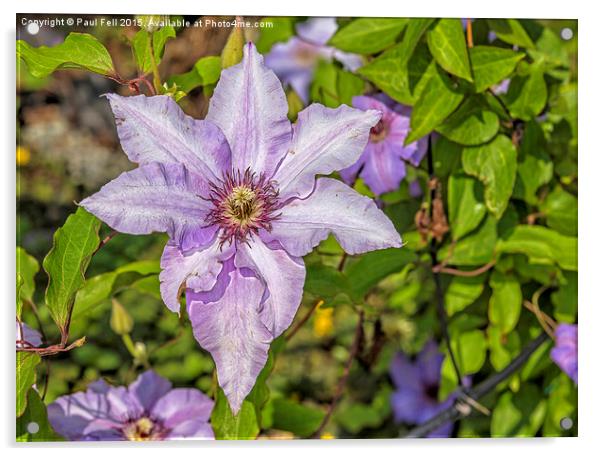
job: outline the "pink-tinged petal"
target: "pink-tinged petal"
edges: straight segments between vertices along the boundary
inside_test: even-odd
[[[337,50],[335,50],[333,54],[334,58],[342,64],[348,70],[354,72],[365,64],[361,56],[356,54],[348,53]]]
[[[358,254],[373,250],[395,247],[401,247],[401,238],[392,223],[370,198],[361,195],[340,181],[329,178],[321,178],[317,180],[315,191],[305,200],[293,200],[281,209],[281,216],[272,223],[272,231],[266,234],[266,239],[279,241],[288,253],[294,256],[302,256],[307,254],[320,242],[328,237],[331,232],[348,254]]]
[[[247,43],[244,48],[244,56],[242,62],[223,71],[210,102],[209,110],[206,118],[219,126],[224,133],[230,145],[232,153],[232,165],[235,170],[243,171],[249,168],[253,171],[271,176],[279,159],[286,153],[291,137],[291,126],[287,116],[288,106],[285,95],[280,82],[274,73],[264,65],[263,58],[257,51],[253,43]]]
[[[206,121],[194,119],[186,115],[175,101],[170,96],[158,96],[148,97],[143,95],[124,97],[114,94],[106,94],[115,116],[118,133],[122,147],[132,162],[146,164],[153,162],[170,163],[182,163],[190,170],[202,176],[209,181],[214,181],[231,168],[231,158],[230,149],[224,135],[216,125]]]
[[[363,167],[368,156],[368,145],[358,160],[351,166],[339,171],[340,176],[344,182],[351,186],[353,186],[355,182],[358,177],[359,173]]]
[[[232,255],[227,247],[220,247],[220,241],[216,239],[202,250],[197,250],[185,255],[178,246],[170,242],[165,246],[161,260],[161,266],[162,270],[159,276],[161,296],[164,302],[170,310],[179,314],[181,289],[184,285],[195,290],[211,290],[215,284],[222,265],[218,262]]]
[[[146,412],[152,410],[156,402],[171,390],[172,385],[168,380],[158,375],[153,370],[149,370],[138,376],[138,377],[128,388],[129,393],[135,396]]]
[[[126,387],[121,386],[110,388],[106,394],[107,401],[111,410],[111,415],[122,422],[132,419],[136,419],[144,415],[146,411],[137,396],[131,392]]]
[[[42,342],[41,334],[37,331],[33,329],[23,322],[16,321],[16,348],[22,348],[27,345],[28,346],[30,345],[36,347],[40,346]],[[22,343],[26,342],[27,344]]]
[[[366,184],[374,194],[378,195],[397,190],[406,174],[406,169],[405,164],[400,157],[400,149],[394,150],[385,140],[377,143],[370,143],[367,147],[367,157],[363,168],[360,175]]]
[[[189,171],[182,164],[170,164],[150,163],[128,172],[123,173],[115,179],[102,187],[100,191],[82,201],[80,205],[117,231],[133,234],[148,234],[152,232],[167,232],[172,239],[185,249],[205,244],[215,235],[215,227],[205,227],[205,217],[212,205],[201,197],[207,194],[207,185],[200,176]]]
[[[335,171],[346,168],[356,162],[362,153],[368,140],[370,129],[379,121],[381,114],[377,111],[363,111],[343,105],[335,109],[330,109],[318,104],[313,104],[300,112],[293,133],[293,140],[289,150],[273,178],[279,183],[280,195],[283,200],[292,197],[306,198],[313,190],[315,183],[315,175],[320,174],[327,175]]]
[[[263,280],[270,294],[265,301],[261,310],[261,317],[263,322],[271,332],[274,338],[278,337],[285,330],[290,326],[301,302],[305,277],[305,265],[301,259],[289,256],[287,252],[281,249],[272,249],[264,244],[260,238],[254,237],[246,244],[239,246],[235,261],[237,267],[244,267],[252,270]]]
[[[197,439],[201,440],[214,439],[214,433],[210,424],[205,420],[199,418],[182,422],[170,430],[165,439],[171,440],[186,439]]]
[[[308,19],[307,21],[296,24],[296,32],[302,39],[315,44],[325,45],[335,33],[338,27],[337,23],[335,18],[319,17]]]
[[[216,365],[218,381],[228,399],[231,408],[234,414],[238,413],[244,399],[254,386],[257,377],[267,361],[269,346],[273,338],[271,333],[261,320],[259,310],[265,287],[261,281],[254,277],[245,277],[237,268],[229,273],[226,288],[216,293],[217,300],[213,302],[205,302],[197,299],[204,293],[187,292],[188,310],[195,337],[201,346],[211,353]],[[219,279],[216,288],[221,283]]]
[[[185,422],[198,419],[207,423],[210,417],[214,405],[213,401],[200,391],[192,388],[177,388],[170,391],[157,401],[151,411],[151,417],[160,419],[163,426],[172,429]]]

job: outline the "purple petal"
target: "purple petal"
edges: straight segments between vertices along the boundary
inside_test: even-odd
[[[366,184],[374,194],[378,195],[397,190],[406,174],[406,168],[404,163],[400,158],[400,150],[393,151],[391,145],[384,141],[376,143],[369,143],[366,149],[366,158],[365,163],[360,175]]]
[[[396,422],[403,422],[413,424],[418,422],[417,417],[422,411],[425,405],[423,401],[420,391],[408,389],[402,389],[391,394],[391,406],[393,411],[393,415]]]
[[[197,418],[180,423],[167,434],[166,438],[170,440],[183,439],[214,439],[214,433],[210,424],[205,420]]]
[[[16,320],[16,342],[24,341],[35,347],[39,347],[42,343],[41,334],[37,331],[33,329],[23,322],[20,323]],[[17,343],[16,346],[18,348],[22,348],[26,344],[21,343]]]
[[[200,420],[207,423],[211,415],[214,404],[214,402],[198,390],[190,388],[178,388],[170,391],[157,400],[151,411],[152,416],[161,420],[164,427],[172,429],[183,423],[192,420]]]
[[[365,64],[361,56],[356,54],[348,53],[337,50],[335,50],[333,54],[334,58],[342,64],[348,70],[354,72]]]
[[[312,18],[296,25],[296,31],[300,38],[315,44],[325,45],[335,33],[338,27],[335,18],[317,17],[319,18]]]
[[[205,244],[213,238],[216,227],[203,227],[206,215],[211,205],[200,196],[207,194],[207,186],[201,177],[189,171],[181,164],[169,164],[151,163],[125,173],[102,187],[100,191],[82,201],[81,205],[117,231],[133,234],[148,234],[152,232],[165,232],[184,249]]]
[[[269,293],[261,311],[262,321],[275,338],[290,326],[301,302],[305,277],[305,265],[301,259],[290,257],[283,249],[272,249],[265,245],[261,239],[253,238],[248,243],[240,246],[236,256],[235,262],[237,267],[245,267],[253,270],[266,285]]]
[[[576,383],[578,383],[578,326],[574,325],[561,323],[557,327],[555,331],[556,340],[555,347],[551,350],[550,355],[553,361]]]
[[[106,397],[110,407],[112,416],[113,416],[120,421],[124,422],[130,419],[136,419],[144,415],[146,411],[144,407],[137,396],[127,388],[122,386],[117,387],[111,387],[106,394]]]
[[[363,111],[342,105],[336,109],[330,109],[318,104],[313,104],[300,112],[293,131],[293,140],[289,150],[274,176],[275,180],[279,183],[280,193],[283,200],[292,197],[307,197],[315,186],[315,175],[320,174],[327,175],[335,171],[348,167],[357,161],[367,143],[370,130],[380,119],[380,113],[376,111]]]
[[[421,375],[424,384],[434,386],[439,385],[441,373],[441,366],[443,362],[444,356],[439,350],[438,346],[433,340],[427,342],[417,358],[417,365]]]
[[[179,314],[180,310],[180,290],[183,284],[195,290],[211,290],[215,284],[222,266],[219,262],[232,254],[228,249],[221,249],[219,241],[216,239],[202,250],[197,250],[185,255],[178,246],[170,242],[165,246],[161,260],[161,266],[162,270],[159,276],[161,295],[165,303],[170,310]]]
[[[153,162],[184,164],[190,170],[202,176],[207,180],[214,181],[231,168],[230,150],[224,135],[217,126],[207,121],[193,119],[185,114],[174,100],[168,96],[159,96],[147,97],[143,95],[128,97],[124,97],[114,94],[106,94],[115,116],[118,134],[123,148],[131,162],[146,164]]]
[[[291,126],[287,116],[288,106],[285,95],[280,82],[274,73],[263,64],[263,58],[257,51],[252,42],[244,46],[244,56],[242,62],[223,71],[210,102],[209,111],[206,118],[219,126],[228,140],[232,151],[232,164],[234,169],[243,171],[249,168],[253,171],[271,176],[280,158],[286,153],[291,137]]]
[[[358,174],[365,165],[369,152],[368,145],[358,160],[351,166],[346,168],[339,171],[340,176],[344,182],[351,186],[353,186],[358,177]]]
[[[129,393],[135,396],[146,412],[151,411],[158,400],[170,391],[172,387],[171,382],[158,375],[153,370],[148,370],[140,375],[128,388]]]
[[[279,241],[291,256],[302,256],[308,253],[320,242],[328,237],[331,232],[348,254],[357,254],[373,250],[394,247],[401,247],[401,239],[390,220],[376,205],[372,199],[361,195],[340,181],[329,178],[321,178],[317,180],[315,191],[305,200],[293,200],[281,209],[281,216],[273,222],[272,232],[266,234],[266,239]]]
[[[195,337],[201,346],[211,353],[216,365],[218,381],[228,399],[231,408],[234,414],[238,413],[244,399],[254,386],[257,377],[267,361],[269,345],[274,337],[260,319],[259,310],[265,287],[258,278],[243,276],[240,270],[236,269],[228,273],[228,282],[226,288],[216,293],[214,297],[219,298],[214,302],[201,301],[199,297],[208,297],[202,293],[188,292],[187,297],[189,314]],[[219,278],[216,287],[220,286]]]
[[[422,391],[421,375],[417,367],[402,353],[396,353],[392,360],[389,368],[389,372],[394,384],[397,389],[403,390]]]

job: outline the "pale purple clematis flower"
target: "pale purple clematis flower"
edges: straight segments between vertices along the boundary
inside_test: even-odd
[[[577,384],[578,380],[578,325],[574,324],[567,324],[561,323],[556,327],[555,334],[556,340],[555,345],[550,354],[553,361]]]
[[[33,329],[23,322],[16,321],[16,348],[34,347],[38,347],[42,344],[42,340],[41,336],[39,332]]]
[[[504,79],[499,83],[491,88],[492,92],[496,95],[503,95],[507,93],[510,85],[510,79]]]
[[[363,65],[363,61],[359,55],[342,52],[326,44],[335,33],[338,27],[335,18],[312,18],[305,22],[296,25],[297,36],[293,36],[287,42],[275,44],[265,58],[266,65],[273,70],[283,83],[290,85],[306,104],[309,99],[309,89],[318,60],[325,60],[330,61],[334,59],[342,63],[347,70],[354,71]]]
[[[395,421],[415,425],[422,424],[453,403],[453,397],[449,397],[445,402],[438,402],[438,394],[440,379],[440,373],[443,357],[434,341],[428,341],[413,363],[405,354],[397,353],[390,364],[390,375],[397,390],[391,395],[391,403]],[[428,437],[449,437],[453,428],[453,423],[447,423],[431,433]]]
[[[212,400],[198,390],[191,388],[172,388],[172,384],[152,371],[146,371],[127,387],[114,387],[109,385],[102,379],[89,385],[87,391],[60,397],[48,406],[48,418],[51,425],[56,432],[69,440],[75,441],[90,440],[130,440],[134,441],[192,439],[214,439],[213,430],[208,422],[214,405]]]
[[[404,146],[404,141],[410,130],[410,117],[409,108],[399,105],[389,98],[382,96],[378,98],[366,96],[355,96],[352,101],[354,107],[364,110],[372,109],[382,112],[382,116],[379,122],[371,129],[368,143],[362,155],[356,163],[340,172],[344,180],[351,185],[360,176],[373,193],[377,195],[396,190],[406,174],[406,162],[414,166],[418,166],[426,153],[427,149],[427,139],[422,139]]]
[[[185,115],[174,101],[166,96],[147,97],[107,95],[115,115],[121,144],[129,158],[141,166],[123,174],[80,204],[118,231],[134,234],[167,232],[170,238],[162,256],[161,291],[165,304],[174,312],[180,312],[179,290],[186,288],[187,309],[197,341],[214,356],[219,382],[236,414],[267,360],[270,342],[290,326],[301,300],[305,276],[303,257],[332,233],[349,255],[401,245],[401,239],[390,221],[371,199],[360,195],[339,180],[321,176],[354,164],[362,153],[372,127],[380,120],[380,112],[354,109],[344,105],[332,110],[316,103],[301,111],[294,127],[287,118],[288,107],[282,86],[274,73],[265,66],[253,43],[246,44],[242,62],[223,71],[210,103],[206,120],[195,120]]]

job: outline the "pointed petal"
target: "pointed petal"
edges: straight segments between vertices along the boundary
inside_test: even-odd
[[[360,174],[361,177],[374,194],[378,195],[397,190],[406,174],[406,168],[405,163],[401,160],[399,151],[394,151],[386,141],[376,143],[370,143],[367,147],[367,156],[365,164]]]
[[[200,420],[207,423],[210,417],[214,405],[213,401],[199,390],[191,388],[177,388],[170,391],[157,401],[151,411],[152,416],[160,419],[163,425],[168,428],[173,428],[183,423],[193,420]]]
[[[227,287],[216,294],[214,302],[204,302],[197,299],[200,294],[188,292],[187,297],[189,314],[195,337],[201,346],[212,354],[217,369],[218,381],[228,399],[231,408],[234,414],[238,413],[244,399],[254,386],[257,377],[267,361],[269,345],[274,337],[262,322],[259,313],[259,308],[264,292],[264,286],[260,280],[254,277],[245,277],[237,268],[227,275]],[[220,286],[219,278],[216,287]]]
[[[211,182],[221,177],[224,171],[229,171],[231,164],[230,150],[224,135],[217,126],[207,121],[193,119],[185,114],[176,102],[169,96],[157,96],[149,97],[142,95],[138,96],[124,97],[114,94],[106,94],[115,116],[118,133],[122,147],[132,162],[146,164],[153,162],[170,163],[182,163],[190,170],[199,174]]]
[[[172,385],[168,380],[158,375],[153,370],[149,370],[137,376],[139,377],[128,387],[129,393],[135,396],[146,412],[150,411],[158,400],[171,390]]]
[[[315,175],[320,174],[327,175],[333,172],[348,167],[356,162],[361,155],[367,143],[370,130],[380,119],[380,112],[371,110],[366,112],[343,105],[334,110],[318,104],[313,104],[299,113],[298,119],[294,127],[292,144],[288,152],[274,176],[275,180],[279,183],[280,195],[283,200],[292,197],[306,198],[315,186]]]
[[[291,256],[303,256],[310,252],[317,244],[328,237],[331,232],[348,254],[358,254],[373,250],[395,247],[401,247],[401,239],[390,220],[376,205],[372,199],[361,195],[340,181],[329,178],[321,178],[317,180],[315,191],[305,200],[293,200],[281,209],[281,216],[272,223],[272,231],[265,235],[266,240],[278,240]]]
[[[166,438],[172,440],[181,439],[214,439],[214,433],[210,424],[205,420],[196,418],[191,420],[185,421],[172,428]]]
[[[444,356],[439,350],[437,343],[431,340],[427,342],[417,358],[417,364],[423,383],[427,385],[434,386],[439,385],[441,377],[441,366],[443,362]]]
[[[161,296],[164,302],[170,310],[179,314],[180,310],[180,300],[181,288],[183,284],[195,290],[208,290],[213,289],[222,266],[219,262],[231,255],[228,249],[221,249],[217,238],[203,250],[196,250],[189,254],[184,254],[178,246],[173,243],[166,244],[161,260],[161,266],[162,270],[159,276]]]
[[[80,205],[117,231],[132,234],[148,234],[152,232],[167,232],[171,238],[186,249],[198,244],[202,244],[211,240],[215,232],[215,227],[204,227],[206,214],[211,204],[200,197],[208,192],[206,185],[200,176],[190,172],[181,164],[166,164],[152,163],[122,174],[112,181],[102,187],[100,191],[82,201]]]
[[[296,30],[298,35],[305,40],[316,44],[325,45],[335,33],[338,27],[336,19],[332,17],[319,17],[308,19],[307,21],[296,24]]]
[[[261,312],[262,320],[275,338],[290,326],[301,302],[305,277],[305,265],[301,259],[290,257],[283,249],[272,249],[265,245],[261,239],[255,237],[247,243],[239,247],[235,261],[237,267],[245,267],[254,271],[257,275],[266,284],[269,294],[263,305]]]
[[[271,176],[278,162],[286,152],[291,138],[291,126],[287,116],[288,106],[285,95],[280,82],[274,73],[263,64],[263,58],[257,51],[252,42],[244,46],[244,56],[242,62],[223,71],[210,102],[209,111],[206,118],[219,126],[228,140],[232,151],[232,167],[243,172],[248,168],[257,173],[264,172],[267,176]]]

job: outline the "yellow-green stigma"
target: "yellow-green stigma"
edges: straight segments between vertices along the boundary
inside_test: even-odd
[[[140,441],[155,440],[156,436],[154,432],[156,426],[155,425],[152,420],[147,417],[142,417],[135,421],[128,424],[124,430],[124,433],[127,439],[131,441]]]

